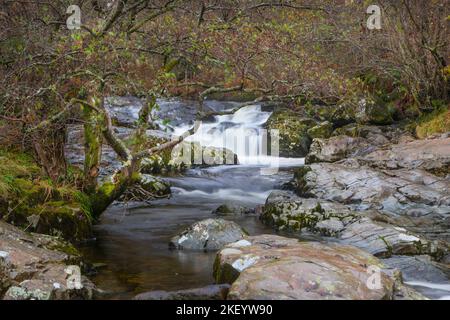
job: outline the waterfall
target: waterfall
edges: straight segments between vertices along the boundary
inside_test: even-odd
[[[202,122],[195,134],[186,139],[186,141],[196,143],[206,147],[226,148],[237,154],[239,161],[241,165],[255,165],[276,167],[277,166],[294,166],[304,164],[303,159],[296,159],[280,158],[278,154],[278,141],[276,132],[264,129],[264,125],[268,120],[272,113],[263,111],[260,105],[249,105],[241,108],[233,114],[215,116],[213,121]],[[192,126],[190,125],[183,125],[175,128],[174,135],[178,136],[182,134]]]

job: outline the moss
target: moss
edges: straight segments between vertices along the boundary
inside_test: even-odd
[[[312,128],[307,131],[308,135],[313,139],[319,138],[324,139],[330,138],[333,132],[333,126],[330,122],[326,121]]]
[[[430,114],[426,114],[420,118],[416,127],[415,132],[418,138],[423,139],[432,136],[432,135],[450,132],[450,110],[449,106],[445,106],[447,107],[442,107],[435,111]]]
[[[309,148],[312,142],[311,137],[306,133],[309,129],[317,125],[315,121],[309,118],[303,118],[297,113],[288,109],[282,109],[274,112],[266,124],[266,128],[270,130],[278,130],[279,134],[279,148],[280,156],[287,157],[303,157],[309,152]]]
[[[304,197],[308,197],[310,196],[309,191],[307,187],[307,182],[305,178],[307,174],[312,170],[309,166],[305,166],[300,168],[299,168],[294,171],[294,178],[296,186],[296,193],[300,196]]]
[[[87,196],[71,185],[57,185],[47,178],[40,175],[39,168],[29,155],[18,152],[7,152],[0,149],[0,156],[6,165],[0,167],[0,181],[7,185],[7,191],[0,194],[0,216],[6,221],[35,232],[53,235],[59,235],[69,240],[83,240],[91,236],[92,211]]]

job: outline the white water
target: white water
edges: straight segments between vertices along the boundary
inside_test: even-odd
[[[271,115],[271,112],[263,112],[260,105],[253,105],[240,108],[235,114],[215,116],[215,122],[202,122],[195,134],[186,139],[186,141],[198,143],[203,146],[208,147],[226,148],[237,154],[240,165],[256,165],[274,167],[286,167],[304,165],[304,159],[300,158],[280,158],[278,152],[278,140],[272,132],[268,132],[263,127]],[[174,135],[179,136],[191,128],[191,125],[185,125],[175,128]],[[271,135],[272,139],[271,146],[268,137],[266,136]],[[273,150],[272,154],[267,150]]]

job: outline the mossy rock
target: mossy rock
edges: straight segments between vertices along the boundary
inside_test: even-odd
[[[83,241],[92,237],[92,222],[90,218],[79,205],[81,204],[74,202],[54,201],[38,205],[34,207],[20,206],[9,215],[7,221],[17,226],[23,227],[30,231],[60,237],[69,241]]]
[[[334,105],[308,105],[304,107],[305,111],[309,116],[322,121],[327,121],[333,124],[334,127],[340,127],[352,123],[356,122],[356,108],[352,104],[348,104]]]
[[[384,104],[380,102],[377,102],[370,98],[362,99],[358,102],[358,111],[356,115],[356,119],[358,123],[363,124],[384,125],[388,125],[394,123],[394,117],[396,110],[392,105],[388,104]]]
[[[288,109],[282,109],[274,112],[266,124],[266,128],[269,130],[279,130],[279,148],[280,156],[285,157],[305,157],[309,151],[312,140],[308,134],[308,130],[317,125],[316,121],[310,118],[301,117],[298,113]]]
[[[308,135],[313,139],[319,138],[321,139],[325,139],[330,138],[333,132],[333,125],[331,122],[325,121],[307,131]]]

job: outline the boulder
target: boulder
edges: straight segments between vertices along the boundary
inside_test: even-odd
[[[236,300],[284,299],[305,300],[360,300],[370,300],[395,299],[396,291],[400,286],[401,277],[391,271],[385,270],[383,264],[375,257],[354,247],[334,244],[327,245],[314,242],[300,242],[296,239],[285,238],[273,235],[263,235],[247,238],[244,243],[236,243],[228,245],[217,254],[214,269],[214,275],[217,283],[232,283],[227,299]],[[403,298],[408,298],[414,296],[411,294]],[[374,279],[374,272],[377,273]]]
[[[266,123],[266,129],[271,130],[279,130],[279,148],[280,156],[285,157],[304,157],[308,152],[312,141],[307,132],[310,128],[314,127],[317,123],[310,118],[305,118],[294,112],[288,109],[282,109],[274,112]]]
[[[333,124],[334,127],[341,127],[347,125],[356,121],[355,109],[354,106],[347,104],[340,105],[319,105],[305,106],[305,110],[308,115],[312,117],[321,121],[327,121]]]
[[[319,162],[335,162],[350,157],[360,156],[368,153],[374,150],[374,146],[368,143],[366,139],[357,137],[355,138],[343,135],[330,138],[331,139],[314,139],[309,152],[304,162],[308,164]]]
[[[437,246],[428,241],[413,234],[402,228],[395,227],[386,223],[372,220],[363,213],[350,210],[346,205],[321,199],[305,199],[294,196],[289,196],[289,192],[275,191],[268,199],[261,215],[261,219],[264,223],[273,227],[278,231],[287,231],[299,233],[306,231],[317,233],[323,236],[334,237],[341,243],[348,244],[364,250],[378,257],[388,257],[394,254],[403,255],[413,255],[428,254],[438,257],[443,257],[445,249],[441,246]]]
[[[173,249],[206,250],[218,250],[227,244],[243,239],[246,235],[246,233],[239,225],[234,222],[221,219],[207,219],[196,223],[195,223],[176,236],[172,238],[168,246]]]
[[[300,232],[304,230],[315,231],[318,229],[324,229],[324,225],[316,226],[320,222],[334,218],[342,223],[348,223],[356,219],[357,215],[344,205],[324,200],[316,199],[306,199],[298,197],[286,191],[274,191],[268,198],[262,212],[261,219],[265,224],[272,226],[277,230],[296,231]]]
[[[395,109],[388,105],[383,105],[374,101],[373,99],[367,98],[359,100],[356,115],[356,119],[358,123],[380,125],[388,125],[393,123],[394,121],[393,117],[395,112]]]
[[[201,146],[198,142],[182,142],[173,148],[169,164],[173,166],[182,166],[186,168],[198,166],[206,167],[204,166],[225,165],[235,165],[239,164],[238,156],[232,151],[226,148],[210,147]]]
[[[153,291],[140,294],[133,298],[133,300],[225,300],[230,286],[227,284],[223,284],[219,285],[211,285],[201,288],[192,289],[175,291],[167,292],[169,291]]]
[[[32,299],[46,300],[59,299],[63,300],[72,299],[91,299],[98,291],[88,279],[80,274],[79,283],[72,286],[71,278],[76,270],[80,270],[80,257],[75,248],[69,244],[57,238],[44,235],[27,233],[15,227],[0,221],[0,296],[4,293],[4,299],[13,300],[28,300]]]

